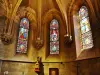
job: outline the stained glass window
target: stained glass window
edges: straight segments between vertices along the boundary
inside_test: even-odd
[[[93,46],[93,42],[91,29],[89,19],[88,12],[88,8],[87,10],[86,6],[82,6],[79,11],[80,27],[81,31],[81,38],[82,50],[92,48]]]
[[[29,26],[29,22],[27,18],[22,18],[20,22],[19,32],[17,46],[17,53],[27,53],[27,49],[28,37]]]
[[[55,19],[53,19],[50,24],[50,54],[59,54],[59,25],[57,20]]]

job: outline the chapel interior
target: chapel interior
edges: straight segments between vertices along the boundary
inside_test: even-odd
[[[100,75],[100,0],[0,0],[0,75]]]

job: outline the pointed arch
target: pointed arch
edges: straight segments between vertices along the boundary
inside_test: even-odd
[[[20,22],[19,32],[17,44],[17,51],[15,52],[20,53],[27,53],[27,51],[28,39],[29,25],[29,20],[26,18],[22,18]]]
[[[96,50],[95,35],[94,30],[96,30],[92,27],[96,27],[95,26],[98,20],[97,19],[95,12],[95,8],[93,8],[93,2],[90,0],[76,0],[78,1],[72,0],[68,9],[67,8],[68,12],[67,11],[68,15],[68,23],[71,27],[72,25],[73,35],[74,36],[76,37],[74,37],[75,43],[74,44],[76,45],[74,45],[76,49],[76,59],[78,60],[92,58],[100,56],[98,54],[98,52],[99,52],[97,48]],[[92,33],[93,45],[95,45],[91,48],[87,49],[81,49],[82,47],[81,48],[81,43],[80,40],[81,42],[80,34],[81,36],[80,32],[81,34],[80,30],[81,31],[80,27],[79,14],[80,13],[78,13],[80,9],[82,6],[86,6],[88,10],[88,16],[91,29]]]
[[[58,60],[59,60],[60,53],[62,50],[60,48],[62,47],[63,48],[61,43],[64,43],[62,42],[61,42],[60,38],[62,38],[61,33],[61,28],[63,28],[63,33],[67,32],[66,31],[66,27],[64,23],[66,22],[64,21],[63,20],[63,16],[62,18],[61,12],[60,12],[56,9],[52,9],[48,10],[48,12],[46,12],[43,18],[42,25],[43,23],[44,35],[47,37],[44,37],[45,43],[44,41],[45,51],[45,58],[49,60],[50,57],[53,56],[55,56],[52,58],[58,57],[57,61]],[[52,20],[57,20],[59,28],[59,37],[60,35],[59,40],[59,44],[60,42],[59,46],[59,54],[50,54],[50,24],[54,21]]]
[[[93,42],[91,29],[89,20],[88,11],[88,10],[86,6],[82,6],[79,11],[79,16],[78,14],[79,18],[80,25],[81,35],[80,37],[81,41],[81,50],[88,49],[93,47]]]
[[[93,42],[92,31],[91,24],[93,24],[89,22],[91,22],[91,17],[93,17],[93,14],[90,13],[91,11],[90,7],[91,8],[88,4],[89,3],[82,1],[84,2],[80,1],[76,1],[78,2],[74,2],[72,8],[69,10],[72,10],[71,15],[70,13],[71,17],[69,21],[71,25],[72,23],[74,27],[72,28],[74,28],[75,42],[77,57],[77,59],[83,59],[84,58],[86,54],[84,53],[87,53],[87,50],[92,50],[94,46]],[[84,56],[83,57],[81,53],[83,53]],[[88,56],[86,57],[90,57],[92,56]],[[72,22],[73,20],[73,24]],[[83,24],[83,28],[82,26]]]
[[[53,19],[50,24],[50,54],[59,54],[59,25],[57,20],[55,19]]]

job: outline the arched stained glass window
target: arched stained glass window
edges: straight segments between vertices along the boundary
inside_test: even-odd
[[[28,37],[29,26],[29,22],[27,18],[22,18],[20,24],[19,32],[17,46],[17,53],[27,53],[27,49]]]
[[[79,11],[80,27],[81,29],[81,38],[82,50],[92,48],[93,46],[93,42],[91,29],[89,20],[88,11],[87,7],[86,6],[82,6]]]
[[[50,24],[50,54],[59,54],[59,25],[57,20],[55,19],[53,19]]]

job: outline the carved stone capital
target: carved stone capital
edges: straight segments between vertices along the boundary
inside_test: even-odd
[[[2,34],[1,37],[2,42],[6,45],[11,44],[13,40],[12,41],[12,36],[10,34],[6,33],[4,34]]]
[[[42,40],[39,38],[37,38],[37,39],[34,43],[35,48],[38,49],[42,48],[43,46],[43,40]]]
[[[65,45],[69,46],[70,44],[71,46],[73,39],[72,41],[72,36],[67,34],[65,35],[64,36],[64,41]]]

